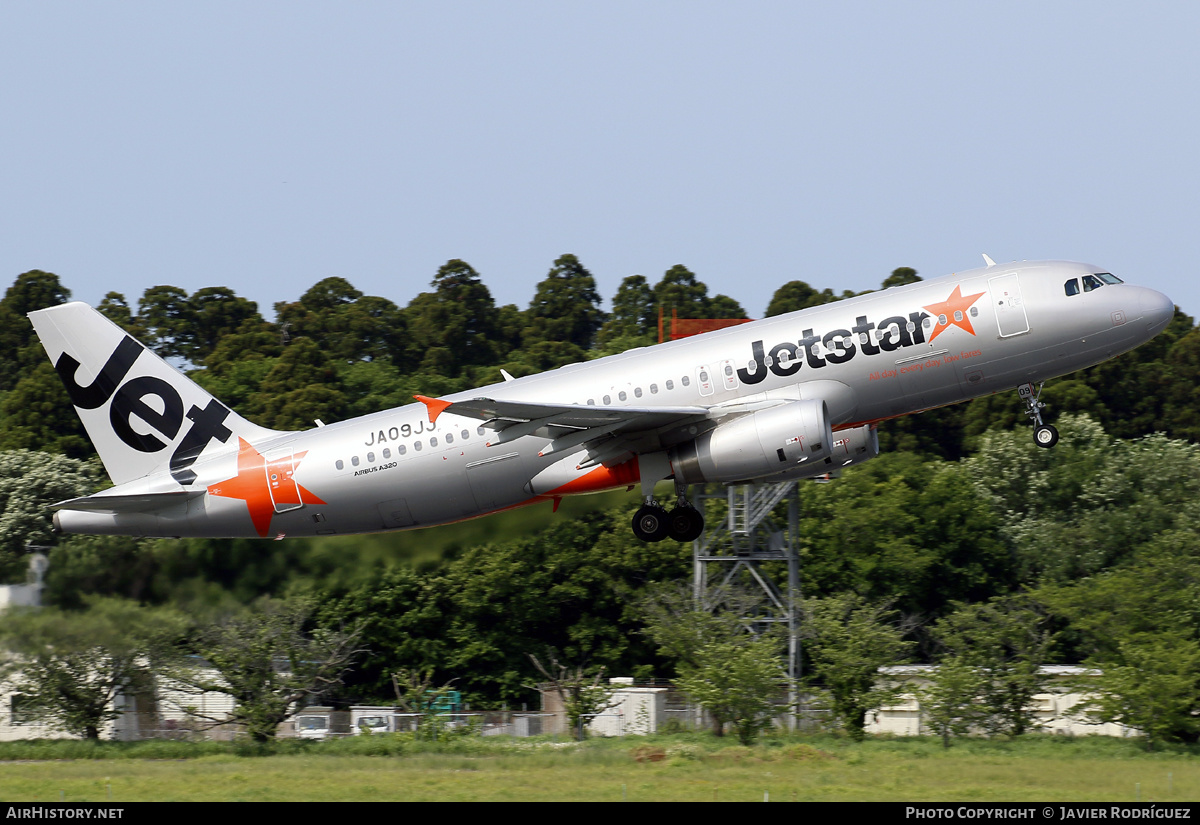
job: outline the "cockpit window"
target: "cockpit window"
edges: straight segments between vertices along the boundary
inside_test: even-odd
[[[1123,281],[1110,273],[1097,273],[1096,277],[1100,279],[1103,283],[1112,285],[1113,284],[1121,284]]]
[[[1091,274],[1082,276],[1083,288],[1084,292],[1089,292],[1095,289],[1102,287],[1104,284],[1097,276]]]
[[[1079,287],[1079,283],[1077,279],[1070,279],[1064,283],[1065,293],[1068,296],[1073,296],[1079,294],[1080,290]]]

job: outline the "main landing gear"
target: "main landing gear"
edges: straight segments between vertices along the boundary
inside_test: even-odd
[[[670,462],[665,452],[639,454],[638,459],[643,504],[636,512],[632,520],[632,529],[637,538],[646,542],[656,542],[667,538],[682,542],[694,541],[703,533],[705,524],[703,514],[692,505],[687,496],[687,486],[674,476]],[[669,511],[653,498],[654,489],[658,480],[673,477],[676,499],[676,506]]]
[[[642,507],[637,510],[632,521],[632,528],[636,537],[645,542],[656,542],[666,538],[682,542],[695,541],[703,532],[705,523],[703,516],[684,496],[680,496],[676,506],[669,512],[651,497],[646,498]]]
[[[1050,448],[1058,444],[1059,434],[1055,427],[1043,422],[1041,412],[1046,405],[1040,401],[1040,397],[1044,382],[1035,387],[1031,382],[1019,386],[1017,392],[1026,407],[1026,414],[1033,420],[1034,426],[1033,438],[1036,445],[1043,448]]]

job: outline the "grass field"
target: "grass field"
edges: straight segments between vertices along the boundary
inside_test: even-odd
[[[473,740],[434,746],[409,742],[375,743],[367,754],[363,743],[288,746],[271,756],[243,756],[226,747],[189,748],[186,743],[146,743],[140,752],[122,743],[74,754],[90,758],[57,758],[53,747],[44,750],[0,748],[0,787],[0,800],[41,802],[222,801],[714,801],[946,801],[1171,802],[1200,800],[1200,757],[1190,749],[1147,754],[1137,743],[1117,740],[1032,738],[1014,742],[964,741],[945,752],[935,740],[874,740],[858,744],[829,737],[775,738],[753,748],[736,747],[708,737],[687,735],[569,743]]]

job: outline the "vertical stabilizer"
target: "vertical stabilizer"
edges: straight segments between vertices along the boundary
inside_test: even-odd
[[[253,443],[276,433],[243,419],[134,338],[85,303],[73,302],[29,313],[29,317],[112,481],[118,485],[160,472],[168,472],[180,484],[186,486],[197,477],[191,466],[201,457],[236,451],[239,437]]]

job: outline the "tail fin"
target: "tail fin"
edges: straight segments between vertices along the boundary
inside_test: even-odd
[[[242,418],[87,304],[74,302],[28,313],[37,334],[60,377],[113,483],[120,484],[167,470],[181,485],[189,485],[197,476],[191,468],[201,454],[211,455],[237,450],[239,437],[253,443],[276,433]]]

